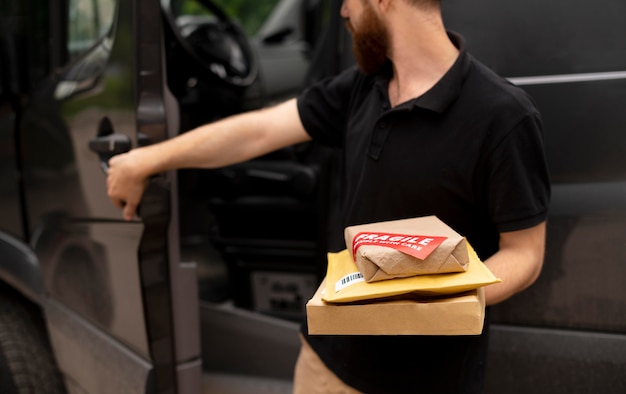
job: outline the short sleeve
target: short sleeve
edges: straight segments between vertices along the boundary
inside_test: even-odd
[[[313,85],[307,89],[299,96],[297,101],[300,118],[305,129],[314,141],[327,146],[340,147],[343,143],[343,135],[350,110],[351,95],[358,76],[357,70],[353,67],[334,77],[323,80]]]
[[[488,195],[489,213],[499,232],[515,231],[531,227],[540,223],[547,218],[550,196],[550,180],[544,151],[542,122],[538,113],[534,113],[526,116],[513,127],[495,147],[490,156],[489,165]]]

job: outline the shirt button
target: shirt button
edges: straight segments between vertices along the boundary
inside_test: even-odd
[[[386,129],[388,125],[387,122],[383,122],[385,121],[379,123],[379,128],[384,129],[385,127]]]

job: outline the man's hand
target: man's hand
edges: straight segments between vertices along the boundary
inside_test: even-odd
[[[107,189],[108,195],[113,204],[123,209],[123,216],[125,220],[132,220],[135,215],[146,185],[148,175],[142,171],[143,166],[140,149],[136,149],[127,153],[114,156],[109,161],[109,168],[107,178]]]

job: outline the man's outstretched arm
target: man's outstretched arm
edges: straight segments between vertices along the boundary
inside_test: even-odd
[[[134,216],[145,187],[145,181],[149,176],[165,171],[186,168],[217,168],[245,161],[287,146],[306,141],[310,139],[300,120],[296,100],[292,99],[279,105],[230,117],[213,123],[202,126],[161,143],[131,150],[127,153],[115,156],[110,160],[107,181],[108,196],[114,204],[123,209],[123,215],[126,220],[131,220]]]

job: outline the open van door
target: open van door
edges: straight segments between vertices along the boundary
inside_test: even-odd
[[[42,288],[32,290],[33,298],[43,309],[53,351],[69,392],[110,393],[169,392],[199,392],[201,375],[199,321],[196,278],[193,264],[180,263],[177,245],[175,196],[176,178],[174,173],[156,176],[150,180],[136,220],[126,223],[106,195],[106,171],[109,157],[138,146],[162,141],[175,132],[168,121],[176,117],[176,109],[165,88],[161,3],[153,0],[64,0],[46,1],[28,0],[15,3],[16,22],[22,24],[21,66],[41,69],[43,77],[29,80],[32,73],[25,72],[29,87],[23,91],[16,128],[20,143],[24,213],[24,235],[16,243],[33,252],[32,263],[41,276]],[[28,39],[31,28],[41,30],[49,45]]]
[[[126,253],[136,252],[135,256],[115,257],[113,250],[120,250],[119,239],[110,239],[108,261],[102,261],[112,269],[121,264],[120,275],[132,273],[132,281],[127,282],[127,289],[121,289],[118,299],[111,299],[111,305],[117,310],[127,303],[136,303],[135,320],[136,328],[146,328],[132,342],[123,336],[123,330],[108,332],[115,339],[118,334],[121,343],[130,342],[128,350],[145,359],[148,376],[144,384],[154,392],[193,392],[200,389],[201,364],[199,356],[200,342],[195,267],[191,264],[181,264],[178,254],[178,238],[176,230],[175,172],[151,178],[139,209],[140,220],[133,223],[121,223],[118,210],[110,214],[93,212],[101,231],[112,236],[121,232],[129,233]],[[114,97],[127,105],[107,107],[93,102],[86,111],[96,111],[89,115],[92,133],[85,132],[91,150],[105,171],[108,159],[113,155],[136,146],[160,142],[178,130],[169,127],[168,117],[176,117],[176,109],[166,90],[160,3],[149,0],[138,0],[133,2],[117,1],[117,19],[112,26],[111,34],[102,50],[110,52],[108,62],[102,64],[102,75],[91,89],[98,85],[101,90],[97,95],[103,100]],[[126,98],[107,91],[107,88],[116,83],[127,84]],[[115,296],[115,287],[124,281],[112,279],[111,296]],[[87,70],[91,64],[83,64],[77,63],[79,70]],[[103,176],[94,176],[93,181],[104,183]],[[120,320],[128,325],[130,315]],[[95,166],[80,165],[79,170],[90,168]],[[81,149],[82,141],[74,147]],[[126,392],[126,390],[114,390],[110,392]],[[89,54],[81,59],[89,59]]]
[[[0,138],[2,142],[0,180],[12,187],[0,189],[0,307],[8,296],[44,318],[37,331],[51,343],[52,350],[40,348],[33,353],[48,353],[51,370],[60,369],[68,392],[107,393],[196,393],[249,377],[267,377],[263,384],[274,383],[288,392],[298,346],[296,306],[302,308],[310,282],[292,280],[303,272],[282,272],[316,262],[317,232],[308,231],[306,242],[283,242],[282,233],[271,239],[279,251],[252,247],[253,235],[240,240],[221,231],[216,239],[236,253],[225,253],[251,274],[237,277],[234,296],[251,293],[250,277],[273,280],[257,298],[277,307],[250,306],[250,297],[232,302],[200,302],[195,263],[187,263],[181,235],[186,228],[183,209],[190,200],[181,171],[151,177],[136,218],[128,223],[106,197],[106,174],[109,157],[143,145],[156,143],[203,122],[249,108],[256,108],[297,93],[302,87],[307,63],[316,63],[313,79],[331,71],[321,67],[337,50],[332,34],[324,40],[327,50],[312,50],[318,28],[300,32],[300,16],[325,21],[327,6],[338,12],[339,2],[309,0],[276,0],[250,44],[258,59],[257,67],[220,67],[210,62],[192,62],[186,57],[201,49],[199,61],[215,54],[205,40],[221,36],[228,17],[210,1],[98,0],[12,0],[0,6],[8,16],[0,27]],[[292,168],[309,177],[308,164],[298,155],[269,157],[239,169],[255,195],[237,200],[211,199],[211,207],[234,207],[220,224],[238,230],[239,206],[263,214],[268,204],[286,212],[294,206],[305,213],[315,209],[313,187],[304,197],[273,186],[273,180],[290,179]],[[18,361],[1,358],[8,353],[0,340],[0,378],[17,363],[39,368],[28,355]],[[277,259],[288,260],[289,267],[271,265]],[[289,77],[277,72],[277,65],[290,72]],[[307,222],[301,221],[300,229],[314,228]],[[257,390],[257,380],[245,380]],[[246,72],[257,76],[252,84]],[[255,198],[267,189],[272,193]],[[185,48],[185,42],[198,45]]]

